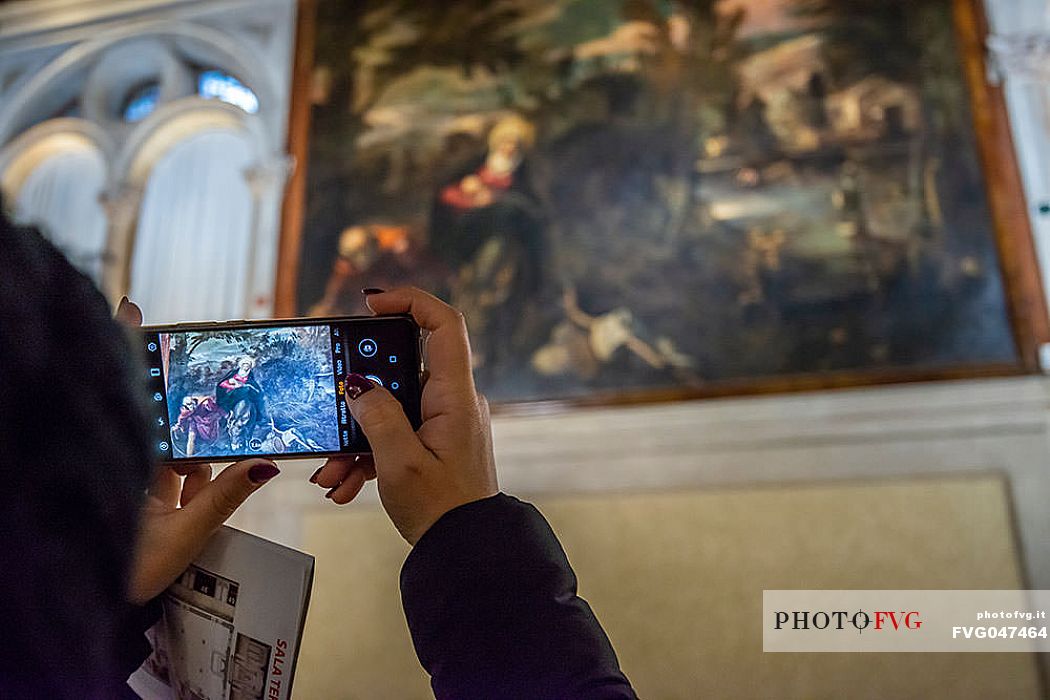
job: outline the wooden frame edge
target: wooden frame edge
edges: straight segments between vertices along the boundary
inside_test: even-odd
[[[616,393],[600,393],[585,397],[547,400],[532,400],[491,404],[492,414],[502,416],[546,415],[570,410],[637,407],[708,399],[751,398],[774,395],[785,395],[846,390],[908,384],[1027,376],[1032,374],[1017,364],[994,364],[968,365],[944,368],[918,368],[911,370],[891,369],[887,370],[845,371],[780,376],[765,380],[718,380],[700,388],[667,388]]]
[[[1050,341],[1050,317],[1033,237],[1032,227],[1003,89],[988,81],[986,39],[989,34],[988,20],[982,0],[954,0],[954,17],[961,58],[969,89],[978,149],[985,177],[988,200],[991,210],[1003,282],[1016,343],[1023,367],[1030,372],[1039,372],[1039,347]]]
[[[296,32],[292,78],[291,101],[287,147],[294,163],[294,168],[286,188],[284,204],[282,208],[274,300],[274,317],[289,318],[297,315],[297,288],[299,277],[306,196],[306,176],[308,163],[311,104],[310,97],[315,48],[317,9],[317,0],[297,0]]]

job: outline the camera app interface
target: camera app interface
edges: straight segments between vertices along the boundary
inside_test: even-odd
[[[367,449],[367,443],[352,419],[345,401],[343,379],[348,372],[359,372],[390,389],[405,405],[411,419],[418,409],[411,410],[411,395],[418,395],[418,374],[412,376],[416,365],[406,323],[396,323],[397,333],[387,324],[366,321],[358,323],[147,333],[145,337],[157,449],[164,459],[200,459],[305,453],[358,452]]]

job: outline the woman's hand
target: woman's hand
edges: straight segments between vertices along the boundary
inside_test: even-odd
[[[374,452],[371,457],[331,459],[310,480],[330,490],[328,496],[338,504],[348,503],[359,493],[366,480],[377,477],[381,503],[401,535],[412,545],[444,514],[458,506],[498,494],[487,401],[476,393],[472,375],[469,343],[463,315],[432,296],[416,289],[401,289],[368,295],[367,303],[376,315],[410,313],[421,327],[428,331],[427,360],[430,375],[422,394],[422,426],[414,432],[399,402],[384,388],[359,375],[347,376],[347,396],[352,414],[365,433]]]
[[[251,459],[229,466],[212,480],[212,467],[207,464],[192,464],[175,467],[161,466],[141,514],[140,527],[128,590],[128,598],[132,603],[143,604],[162,592],[186,569],[203,548],[210,537],[250,495],[280,472],[274,463],[264,459]],[[138,327],[142,322],[142,311],[125,297],[116,311],[116,318],[129,327]]]
[[[161,468],[149,493],[141,515],[139,532],[128,591],[129,600],[136,604],[143,604],[164,591],[193,561],[213,534],[249,496],[280,472],[273,462],[263,459],[250,459],[229,466],[213,479],[211,466],[207,464],[193,464]]]

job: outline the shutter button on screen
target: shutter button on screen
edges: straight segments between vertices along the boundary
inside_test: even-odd
[[[372,339],[367,338],[360,341],[358,348],[360,354],[366,358],[370,358],[375,356],[378,350],[377,342]]]
[[[384,382],[380,378],[375,375],[366,375],[366,378],[372,381],[380,386],[384,386]]]

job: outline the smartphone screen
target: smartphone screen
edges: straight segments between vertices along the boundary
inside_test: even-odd
[[[345,395],[345,375],[358,373],[387,388],[402,404],[414,428],[420,425],[421,366],[419,329],[411,318],[398,316],[271,322],[240,322],[151,327],[142,328],[156,451],[161,461],[231,461],[248,457],[309,457],[370,452],[367,440],[350,414]]]

